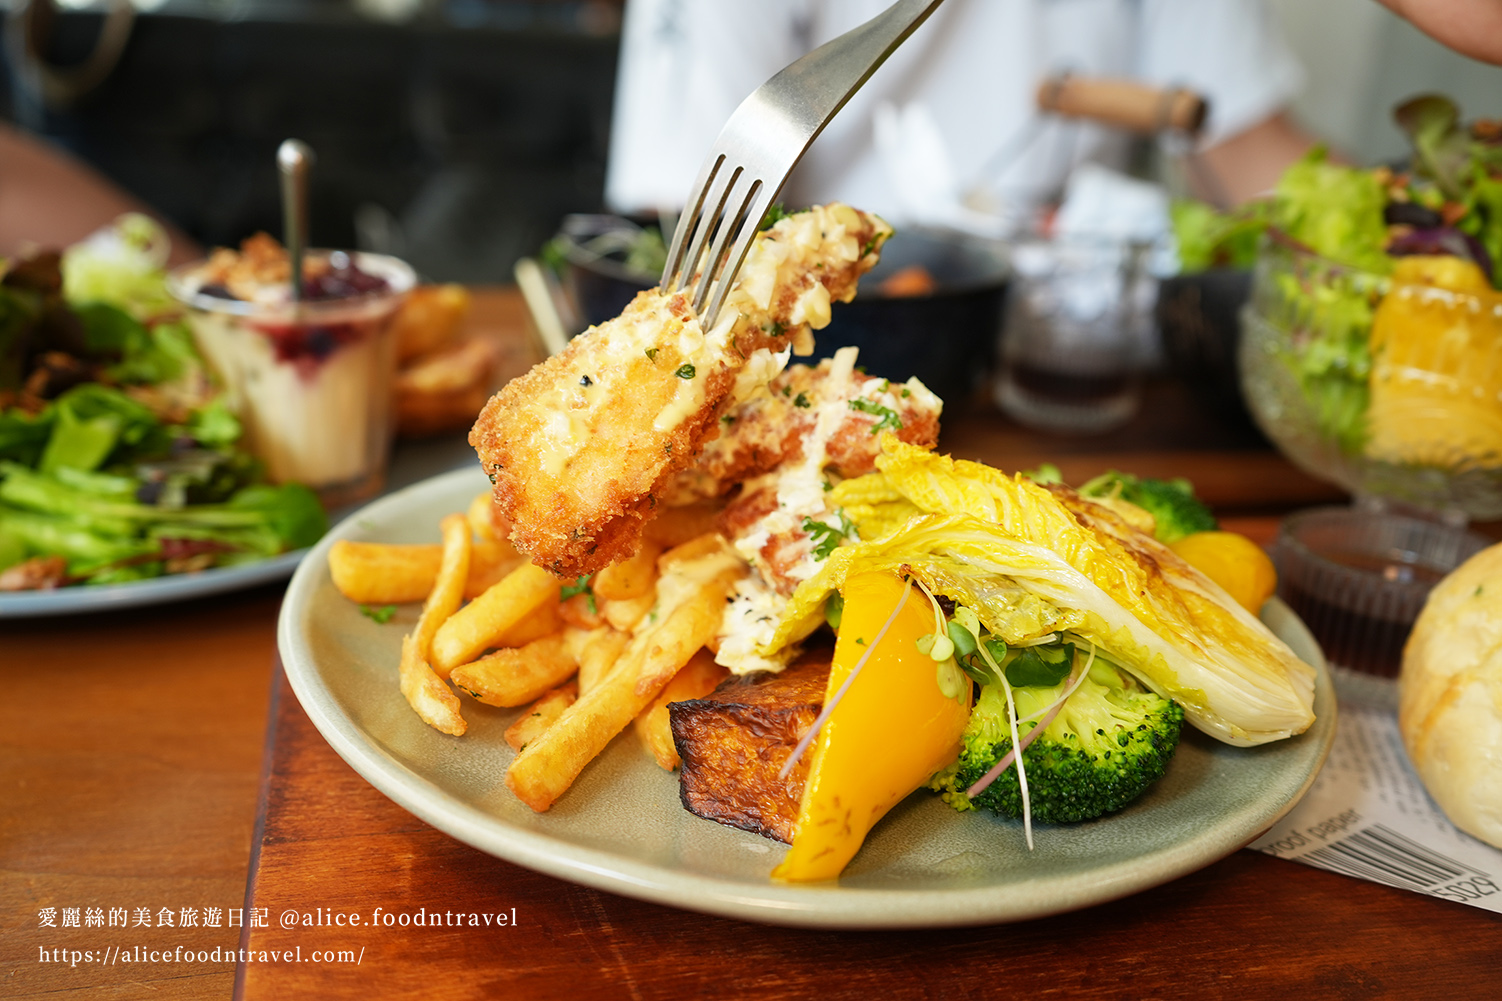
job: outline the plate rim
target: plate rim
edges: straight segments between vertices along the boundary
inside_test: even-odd
[[[311,549],[303,548],[249,563],[98,586],[81,586],[0,594],[0,620],[36,618],[120,610],[206,597],[288,579]]]
[[[384,750],[341,709],[337,698],[321,678],[312,655],[298,634],[299,612],[323,580],[329,547],[390,508],[400,508],[417,494],[440,495],[466,481],[483,489],[484,473],[473,466],[432,477],[377,500],[340,521],[311,551],[292,577],[279,616],[276,640],[289,685],[317,730],[345,762],[386,797],[445,834],[496,857],[557,878],[662,905],[759,923],[832,929],[883,929],[985,925],[1038,918],[1104,903],[1163,884],[1208,866],[1254,841],[1292,809],[1312,785],[1333,744],[1336,712],[1332,684],[1324,662],[1315,665],[1317,721],[1306,734],[1320,743],[1296,792],[1281,804],[1253,811],[1246,824],[1214,824],[1180,841],[1134,858],[1075,873],[1014,882],[1001,894],[995,886],[913,890],[822,884],[791,885],[771,881],[751,887],[742,879],[671,870],[587,846],[559,842],[544,833],[523,829],[481,810],[437,786]],[[1273,612],[1308,637],[1307,629],[1286,605],[1274,598]],[[1045,897],[1027,892],[1034,883],[1048,885]]]

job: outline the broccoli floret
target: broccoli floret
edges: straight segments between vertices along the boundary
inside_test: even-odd
[[[1081,495],[1092,498],[1111,497],[1126,501],[1146,510],[1154,516],[1156,526],[1154,534],[1161,543],[1170,544],[1196,532],[1214,530],[1219,526],[1211,511],[1195,496],[1192,485],[1186,479],[1162,480],[1138,477],[1112,470],[1089,481],[1078,491]]]
[[[1022,752],[1029,788],[1032,819],[1060,824],[1092,819],[1124,808],[1164,773],[1178,743],[1184,715],[1180,706],[1144,689],[1122,671],[1098,658],[1085,679],[1040,736]],[[964,735],[962,753],[957,763],[929,783],[955,809],[963,811],[984,807],[1015,819],[1023,816],[1021,794],[1015,766],[1011,766],[972,801],[965,792],[1012,749],[1005,697],[999,686],[984,686]],[[1054,687],[1014,687],[1018,715],[1023,719],[1053,703],[1064,692],[1064,684]],[[1024,723],[1018,733],[1026,734],[1035,724]]]

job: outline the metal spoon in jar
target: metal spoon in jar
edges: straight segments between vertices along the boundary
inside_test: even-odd
[[[294,139],[287,139],[278,147],[277,160],[280,176],[284,226],[283,236],[289,258],[291,298],[295,303],[304,300],[304,284],[303,261],[308,246],[309,224],[309,176],[316,157],[307,143]]]

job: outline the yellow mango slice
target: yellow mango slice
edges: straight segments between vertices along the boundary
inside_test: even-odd
[[[817,736],[792,844],[783,862],[773,872],[773,877],[792,882],[835,879],[860,847],[869,831],[892,807],[957,758],[970,710],[971,685],[965,680],[958,698],[946,698],[936,681],[939,664],[918,649],[917,640],[935,631],[935,617],[930,602],[915,585],[904,594],[904,582],[892,573],[867,573],[852,576],[841,591],[845,602],[825,699],[827,705],[869,650],[868,660]],[[901,600],[902,604],[878,644],[877,637]]]

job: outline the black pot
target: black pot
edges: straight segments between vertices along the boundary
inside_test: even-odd
[[[1237,358],[1240,336],[1240,312],[1250,296],[1252,271],[1226,268],[1176,276],[1161,280],[1155,312],[1171,372],[1188,385],[1198,401],[1231,427],[1262,437],[1243,399]]]
[[[637,223],[619,216],[576,214],[566,217],[554,242],[566,262],[563,278],[565,287],[582,328],[598,324],[619,315],[639,291],[655,286],[660,276],[636,271],[626,265],[619,254],[602,255],[589,252],[585,245],[603,234],[617,232],[632,233],[644,228]]]
[[[1006,266],[1003,250],[993,244],[959,234],[913,227],[900,230],[885,245],[879,265],[862,279],[859,293],[851,303],[833,305],[831,325],[816,334],[816,358],[829,357],[840,347],[852,345],[860,349],[859,364],[871,374],[901,382],[914,375],[951,406],[960,406],[972,396],[983,377],[993,367],[1004,302]],[[887,296],[881,290],[882,282],[898,271],[919,265],[934,279],[935,291],[919,296]]]
[[[915,375],[949,404],[957,406],[970,397],[993,361],[1002,314],[1006,267],[1002,251],[996,245],[963,235],[914,227],[903,229],[886,243],[879,265],[863,278],[857,298],[849,304],[834,304],[830,326],[816,333],[816,359],[830,356],[839,348],[853,345],[860,349],[860,365],[869,373],[901,382]],[[593,236],[624,223],[609,216],[573,216],[566,221],[561,242],[567,263],[566,287],[584,325],[598,324],[619,314],[639,290],[655,285],[658,276],[631,271],[620,260],[577,252],[576,248]],[[934,281],[934,291],[920,296],[888,296],[881,291],[881,283],[896,272],[920,265]]]

